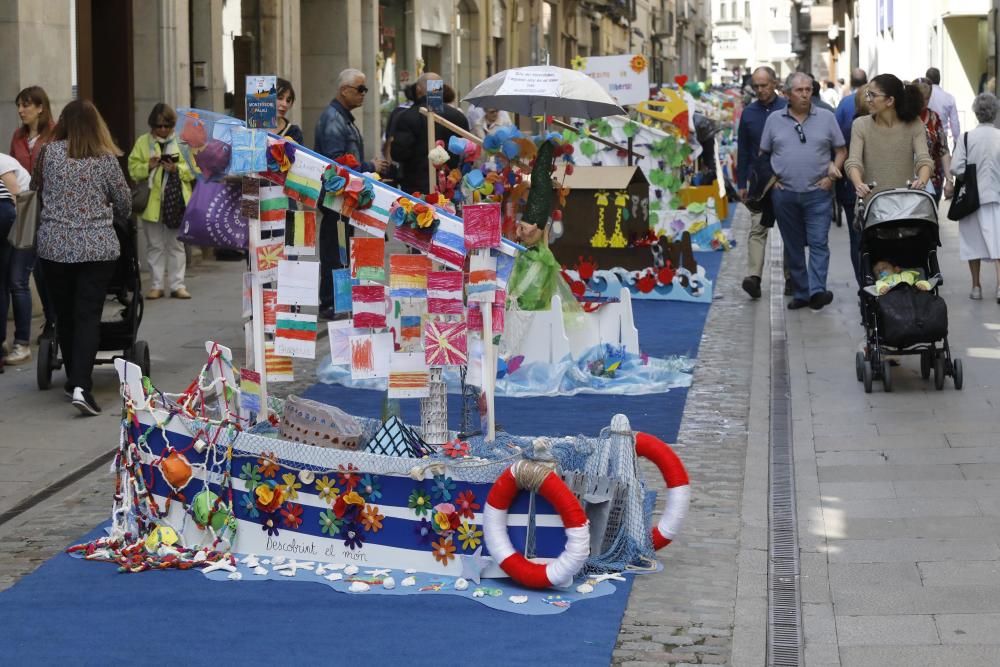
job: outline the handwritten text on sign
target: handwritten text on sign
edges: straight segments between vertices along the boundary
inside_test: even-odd
[[[635,104],[649,99],[649,71],[644,62],[640,72],[636,72],[633,66],[637,63],[632,55],[587,57],[583,71],[597,82],[621,105]]]
[[[526,67],[508,71],[504,81],[496,92],[496,96],[519,96],[524,95],[557,97],[559,93],[559,74],[546,67]]]

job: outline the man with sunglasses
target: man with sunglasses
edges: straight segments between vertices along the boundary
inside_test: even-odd
[[[778,179],[772,193],[772,203],[786,249],[786,256],[794,285],[793,298],[787,305],[790,310],[808,306],[816,312],[832,301],[833,295],[826,287],[829,258],[828,236],[831,223],[831,192],[847,154],[845,141],[833,113],[812,105],[812,79],[803,72],[795,72],[786,81],[787,108],[779,113],[772,114],[765,123],[760,146],[761,152],[770,155],[771,168]],[[808,264],[805,252],[806,244],[809,248]]]
[[[754,70],[751,76],[751,83],[756,99],[745,108],[740,118],[738,130],[736,180],[741,199],[746,202],[748,195],[748,182],[752,165],[760,150],[760,141],[766,119],[774,112],[786,109],[787,101],[777,94],[778,82],[776,72],[771,67],[763,66]],[[742,282],[742,288],[753,300],[761,297],[761,278],[764,264],[766,244],[769,230],[773,224],[773,216],[762,217],[762,213],[752,213],[748,240],[748,274]]]
[[[358,162],[358,171],[388,173],[389,162],[377,157],[370,161],[365,161],[365,150],[363,137],[355,122],[352,111],[363,106],[368,89],[365,74],[357,69],[346,69],[339,73],[337,84],[337,94],[318,119],[315,131],[315,151],[333,160],[350,155]],[[324,209],[319,237],[320,275],[320,316],[325,319],[334,319],[332,270],[347,267],[346,256],[341,255],[340,242],[340,226],[343,225],[345,247],[349,247],[350,239],[353,235],[353,227],[340,221],[340,214]]]

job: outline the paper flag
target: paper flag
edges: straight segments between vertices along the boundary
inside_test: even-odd
[[[392,254],[390,258],[390,271],[389,280],[391,298],[426,298],[428,275],[431,269],[431,259],[423,255],[407,255]]]
[[[353,283],[350,274],[350,269],[333,269],[334,307],[334,313],[344,313],[351,312],[352,308],[352,299],[351,290]]]
[[[442,218],[438,228],[434,234],[431,242],[431,246],[428,252],[431,258],[452,268],[459,269],[464,265],[465,257],[465,244],[463,234],[463,228],[460,222],[446,218]]]
[[[284,184],[284,191],[286,195],[310,208],[316,208],[321,188],[321,176],[329,164],[303,151],[295,151],[294,160],[287,174]]]
[[[495,251],[491,254],[496,258],[496,264],[497,284],[499,288],[506,289],[507,284],[513,269],[515,258],[511,255]]]
[[[386,315],[385,288],[381,285],[354,285],[352,289],[352,303],[354,326],[361,328],[381,328],[386,327]]]
[[[388,333],[377,333],[350,337],[352,379],[366,379],[388,377],[390,358],[393,348],[392,335]]]
[[[388,398],[424,398],[429,396],[429,371],[422,353],[391,353],[388,386]]]
[[[261,378],[260,373],[249,369],[240,368],[240,386],[239,405],[242,410],[255,414],[261,412],[261,391],[260,384]]]
[[[355,237],[351,239],[350,252],[351,277],[360,280],[367,280],[381,282],[385,281],[384,257],[385,253],[385,239],[376,237],[362,238]]]
[[[455,322],[446,322],[432,321],[425,324],[424,329],[425,362],[430,366],[438,366],[461,365],[466,364],[468,359],[467,350],[467,327],[465,321]]]
[[[459,271],[432,271],[428,274],[427,293],[427,311],[432,314],[462,314],[464,309],[463,296],[463,274]]]
[[[319,306],[319,262],[305,262],[282,260],[278,263],[277,276],[277,303],[282,304],[302,306]]]
[[[467,204],[463,206],[462,213],[464,228],[465,247],[469,249],[492,248],[499,246],[501,242],[501,224],[502,220],[501,207],[500,203],[486,203],[482,204]]]
[[[467,289],[467,298],[469,302],[478,302],[493,303],[496,287],[496,259],[485,250],[477,250],[470,258],[470,268]]]
[[[317,335],[317,316],[313,314],[291,313],[277,313],[274,346],[276,354],[292,357],[314,359]]]
[[[284,238],[286,255],[314,255],[316,251],[317,239],[316,213],[312,211],[287,211],[285,219],[285,231]]]
[[[271,342],[265,342],[265,366],[268,382],[290,382],[294,380],[293,363],[291,357],[279,355],[275,351],[275,345]]]
[[[340,320],[327,322],[332,365],[349,365],[351,361],[350,337],[367,334],[367,330],[355,328],[351,320]]]
[[[264,333],[274,333],[276,322],[276,315],[278,311],[286,312],[289,309],[285,306],[279,306],[277,299],[277,289],[262,289],[263,315]]]
[[[257,246],[256,251],[256,265],[258,280],[262,283],[271,281],[275,279],[277,271],[278,262],[284,258],[284,243],[282,239]]]
[[[469,304],[467,313],[468,317],[468,327],[471,332],[482,332],[483,326],[482,308],[485,304],[473,302]],[[503,333],[504,325],[504,316],[505,310],[504,303],[493,303],[489,305],[492,315],[492,334],[495,335]]]
[[[260,200],[259,205],[261,229],[267,231],[284,228],[286,212],[289,206],[288,197],[284,194],[282,186],[264,186],[259,189]]]

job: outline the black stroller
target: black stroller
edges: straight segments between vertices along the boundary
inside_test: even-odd
[[[120,219],[115,217],[114,226],[121,248],[114,275],[108,287],[105,306],[100,325],[98,351],[121,351],[121,356],[139,366],[144,376],[148,376],[150,371],[150,356],[147,341],[137,339],[138,329],[142,319],[144,305],[141,286],[136,222],[130,219]],[[42,337],[39,342],[36,372],[37,384],[40,390],[50,389],[53,371],[62,367],[63,362],[60,356],[57,335]],[[114,358],[98,358],[95,363],[112,363]]]
[[[936,389],[942,390],[947,376],[952,376],[956,390],[963,387],[962,361],[952,356],[947,337],[948,321],[946,304],[937,291],[942,282],[936,250],[940,246],[937,210],[933,197],[922,190],[896,189],[879,192],[872,196],[859,217],[862,227],[860,247],[863,286],[859,291],[860,306],[866,334],[866,349],[856,353],[857,380],[863,382],[866,393],[871,393],[873,381],[881,379],[885,392],[892,391],[891,366],[887,356],[920,355],[921,378],[928,379],[933,370]],[[881,259],[903,268],[919,270],[921,278],[929,281],[930,289],[923,291],[905,282],[899,282],[882,295],[878,295],[873,267]]]

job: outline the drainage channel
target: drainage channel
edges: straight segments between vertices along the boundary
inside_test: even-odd
[[[792,418],[786,332],[782,246],[777,234],[771,233],[770,353],[771,371],[770,396],[769,503],[768,615],[767,622],[767,664],[774,667],[797,666],[803,664],[803,644],[801,614],[800,575],[792,442]]]

